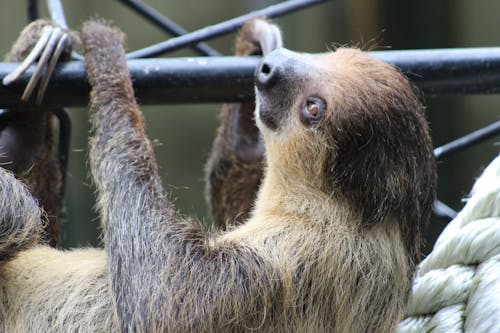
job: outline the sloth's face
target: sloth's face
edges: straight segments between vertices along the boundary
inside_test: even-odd
[[[262,60],[256,71],[256,93],[257,99],[256,118],[259,126],[264,133],[269,131],[277,133],[282,132],[294,122],[292,118],[296,118],[307,127],[317,125],[324,116],[328,106],[324,92],[320,88],[320,81],[327,79],[327,74],[322,80],[321,75],[322,70],[317,66],[318,62],[314,55],[300,54],[282,48],[272,52]]]
[[[329,193],[337,185],[347,183],[356,186],[371,181],[373,177],[397,183],[399,175],[387,175],[397,164],[405,168],[413,168],[415,156],[422,156],[423,160],[430,160],[427,126],[423,113],[423,108],[407,79],[392,66],[377,60],[365,53],[354,49],[339,49],[334,52],[316,55],[296,53],[285,49],[278,49],[265,56],[256,70],[256,94],[257,98],[256,121],[263,135],[269,157],[293,162],[293,175],[299,169],[307,180],[315,179],[330,180],[322,184]],[[279,164],[280,169],[291,167]],[[270,161],[276,165],[280,161]]]
[[[293,52],[282,48],[269,53],[260,63],[255,73],[257,104],[255,114],[257,123],[267,144],[289,144],[293,141],[302,140],[308,141],[310,145],[337,146],[345,134],[369,139],[377,129],[387,130],[384,136],[408,135],[404,128],[411,132],[411,120],[421,108],[420,104],[407,80],[393,67],[375,59],[363,52],[355,49],[343,49],[323,54],[315,55]],[[395,126],[399,131],[390,131]],[[363,140],[355,140],[363,144]]]
[[[279,133],[299,122],[303,128],[318,129],[328,127],[326,123],[341,115],[342,119],[359,116],[362,112],[367,116],[375,116],[378,111],[383,117],[389,104],[396,100],[408,98],[407,90],[409,86],[405,79],[391,66],[374,59],[365,53],[355,49],[339,49],[334,52],[316,55],[293,52],[282,48],[269,53],[260,63],[255,73],[257,102],[256,119],[262,131]]]

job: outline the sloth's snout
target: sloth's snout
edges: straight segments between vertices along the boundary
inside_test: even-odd
[[[295,66],[297,65],[295,57],[295,53],[283,48],[279,48],[271,52],[262,59],[256,70],[255,79],[257,87],[261,92],[272,88],[279,83],[292,79],[295,71]]]
[[[272,130],[278,130],[286,120],[290,113],[293,103],[301,92],[301,87],[305,85],[309,80],[310,72],[312,68],[308,64],[308,60],[304,55],[287,50],[282,47],[271,52],[265,56],[257,67],[255,74],[255,82],[257,90],[257,96],[259,104],[258,115],[261,122]]]
[[[264,92],[279,85],[281,89],[286,89],[298,83],[297,81],[303,81],[308,75],[308,70],[311,69],[306,58],[302,54],[290,51],[284,48],[280,48],[271,52],[262,59],[255,72],[255,82],[259,91]]]
[[[264,59],[260,64],[257,69],[256,78],[256,83],[259,89],[264,89],[272,87],[277,80],[279,76],[279,71],[277,67],[270,61]]]

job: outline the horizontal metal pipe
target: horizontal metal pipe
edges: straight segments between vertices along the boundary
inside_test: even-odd
[[[499,120],[491,124],[468,134],[450,142],[442,146],[438,147],[434,149],[434,154],[437,159],[442,159],[461,151],[474,145],[481,142],[494,137],[500,135],[500,120]]]
[[[243,24],[253,18],[265,16],[271,18],[277,17],[285,14],[328,1],[326,0],[288,0],[271,6],[236,17],[226,21],[211,25],[178,37],[170,39],[130,53],[126,56],[131,59],[153,57],[182,48],[186,46],[227,34],[227,33],[238,30]]]
[[[395,65],[415,83],[418,88],[428,96],[480,94],[491,94],[500,92],[500,47],[486,47],[484,48],[467,48],[445,49],[415,50],[383,51],[371,52],[374,57]]]
[[[169,19],[153,8],[147,5],[140,0],[118,0],[122,3],[143,17],[150,22],[154,24],[163,30],[167,32],[176,37],[189,33],[182,27],[172,20]],[[190,45],[191,47],[201,55],[208,56],[218,56],[222,55],[219,52],[208,45],[202,42]]]
[[[253,73],[259,61],[258,57],[202,57],[198,58],[170,58],[129,60],[129,66],[138,100],[142,104],[199,103],[249,101],[254,97],[253,88]],[[372,56],[397,66],[406,74],[423,93],[429,96],[477,94],[488,94],[500,92],[500,48],[472,48],[466,49],[418,50],[394,51],[381,51],[371,52]],[[86,80],[84,63],[77,61],[60,64],[56,69],[47,90],[44,104],[51,107],[72,106],[85,106],[88,102],[89,87]],[[18,81],[7,87],[0,84],[0,107],[8,107],[19,105],[22,92],[34,70],[33,66]],[[0,79],[16,68],[18,63],[0,63]]]
[[[193,103],[250,100],[253,96],[253,72],[259,60],[257,57],[240,58],[236,59],[231,57],[201,57],[197,58],[147,59],[129,60],[129,66],[137,99],[142,104]],[[43,104],[51,107],[60,106],[82,106],[87,105],[90,88],[86,79],[86,74],[83,62],[71,61],[57,67],[47,89]],[[18,104],[24,88],[33,72],[33,67],[17,81],[7,87],[0,85],[0,107],[6,107]],[[0,67],[0,79],[15,68],[18,64],[12,63],[2,63]]]

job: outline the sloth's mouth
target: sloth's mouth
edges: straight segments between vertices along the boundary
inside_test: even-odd
[[[267,96],[263,95],[258,91],[256,93],[256,118],[264,125],[268,128],[275,131],[279,129],[279,125],[283,117],[283,111],[278,110],[273,104],[274,104]]]

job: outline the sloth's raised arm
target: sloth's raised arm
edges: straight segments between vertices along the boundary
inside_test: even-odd
[[[108,254],[111,285],[121,329],[125,331],[167,331],[172,332],[207,331],[217,323],[227,323],[228,332],[233,325],[258,325],[258,320],[244,314],[260,314],[270,300],[274,289],[273,274],[261,258],[250,249],[243,247],[210,248],[202,228],[181,218],[165,194],[160,181],[152,147],[145,134],[142,117],[135,100],[122,46],[120,33],[100,23],[88,22],[83,27],[83,39],[88,76],[92,88],[91,99],[91,122],[93,133],[90,155],[91,168],[99,194],[99,206],[104,224],[106,249]]]
[[[255,124],[254,117],[255,101],[239,103],[225,104],[222,108],[220,116],[220,124],[206,168],[206,197],[216,226],[224,229],[229,226],[244,222],[248,217],[254,203],[259,186],[263,175],[264,163],[263,159],[264,147],[260,133]],[[256,19],[246,23],[241,30],[236,43],[236,56],[255,55],[262,55],[282,46],[282,38],[279,29],[274,25],[262,19]]]

